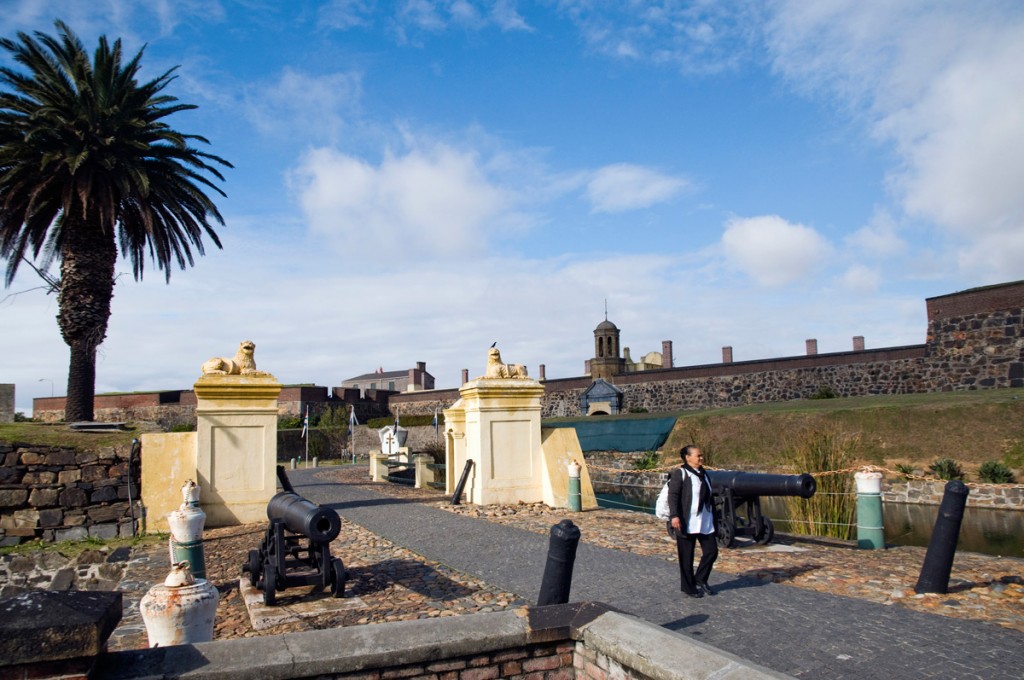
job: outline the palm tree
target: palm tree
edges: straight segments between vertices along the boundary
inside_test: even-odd
[[[44,273],[55,260],[60,263],[58,324],[70,351],[65,421],[93,420],[96,349],[104,340],[111,309],[118,248],[131,262],[135,280],[141,280],[147,253],[169,282],[172,261],[182,269],[193,264],[193,248],[202,256],[204,231],[218,248],[222,245],[208,219],[224,224],[222,216],[203,188],[225,195],[209,178],[224,179],[215,165],[232,167],[227,161],[189,146],[194,141],[209,143],[204,137],[174,131],[163,120],[174,113],[195,108],[161,92],[173,81],[176,67],[141,85],[136,79],[144,49],[124,64],[120,39],[111,44],[102,36],[91,60],[79,38],[61,21],[56,21],[57,36],[18,33],[18,40],[0,39],[0,45],[25,72],[0,67],[0,257],[7,259],[6,286],[12,283],[20,263],[32,257]]]

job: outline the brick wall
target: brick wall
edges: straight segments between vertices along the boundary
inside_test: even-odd
[[[0,545],[12,545],[37,538],[48,541],[81,539],[86,537],[109,538],[133,535],[128,498],[129,447],[108,447],[94,453],[62,448],[33,446],[0,441],[0,454],[3,464],[0,468]],[[139,477],[139,462],[136,458],[132,472],[133,488],[137,493]]]

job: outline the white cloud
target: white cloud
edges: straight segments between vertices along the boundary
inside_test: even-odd
[[[341,30],[345,30],[355,27],[368,25],[371,21],[371,16],[373,12],[373,0],[331,0],[320,7],[317,12],[319,25],[325,27]]]
[[[482,251],[490,230],[501,220],[511,201],[510,193],[489,181],[475,154],[440,143],[427,148],[413,150],[403,155],[386,154],[380,164],[375,166],[361,159],[325,148],[308,152],[290,176],[289,183],[313,232],[332,241],[355,261],[365,257],[409,261],[428,256],[448,259]]]
[[[898,232],[898,226],[889,213],[883,210],[878,210],[872,217],[867,225],[847,236],[845,240],[848,245],[869,256],[876,258],[891,258],[904,254],[907,249],[907,244]]]
[[[593,173],[586,186],[587,197],[591,203],[593,212],[619,212],[644,208],[670,199],[686,188],[689,182],[681,178],[669,176],[644,167],[623,163],[604,166]]]
[[[610,57],[673,66],[685,72],[707,74],[732,69],[751,53],[751,48],[756,42],[760,4],[755,2],[725,3],[708,0],[699,0],[684,3],[670,2],[634,2],[594,3],[587,0],[559,0],[558,6],[577,26],[590,49]]]
[[[276,82],[260,85],[250,89],[245,98],[244,109],[246,115],[260,132],[269,136],[286,136],[293,141],[296,137],[332,142],[339,138],[346,125],[344,114],[356,110],[362,95],[362,79],[360,74],[349,72],[315,76],[286,67]]]
[[[882,280],[880,272],[862,265],[852,265],[843,274],[841,278],[842,285],[848,290],[864,294],[875,293],[879,290]]]
[[[1002,263],[998,271],[1009,278],[1024,275],[1024,249],[1016,236],[1024,227],[1024,192],[1020,191],[1019,178],[1024,176],[1024,52],[1024,4],[1003,2],[951,3],[912,2],[886,3],[842,2],[820,3],[786,0],[772,4],[773,15],[766,30],[776,70],[808,94],[825,93],[866,121],[875,137],[895,149],[900,163],[890,171],[889,185],[906,216],[936,224],[955,240],[966,240],[969,249],[960,260],[965,275],[971,275],[983,251]]]
[[[786,285],[806,277],[821,267],[831,252],[831,247],[815,230],[800,224],[791,223],[778,216],[768,215],[749,218],[732,218],[727,224],[722,239],[723,248],[728,261],[759,283],[771,287]]]

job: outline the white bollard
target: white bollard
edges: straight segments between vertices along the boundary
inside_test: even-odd
[[[164,583],[152,587],[140,601],[140,611],[147,630],[150,647],[161,647],[211,641],[213,637],[214,624],[219,595],[216,589],[206,579],[195,579],[189,570],[187,562],[181,562],[173,565]]]

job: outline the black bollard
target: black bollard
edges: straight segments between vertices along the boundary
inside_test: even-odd
[[[549,549],[537,605],[568,604],[576,552],[580,537],[580,531],[571,520],[564,519],[550,529]]]
[[[951,480],[946,485],[924,562],[915,589],[915,593],[947,593],[950,575],[969,489],[966,485],[957,480]]]

